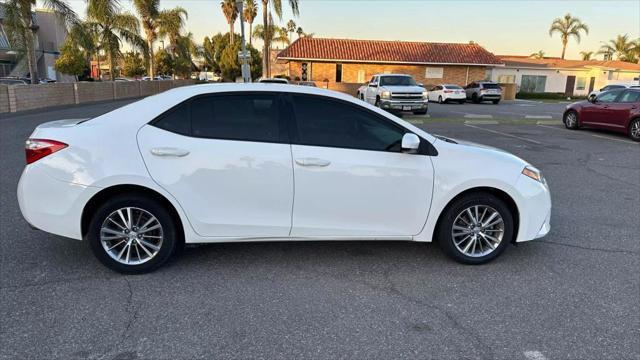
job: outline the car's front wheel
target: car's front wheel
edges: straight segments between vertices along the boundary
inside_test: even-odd
[[[467,264],[482,264],[490,261],[498,256],[512,240],[514,227],[513,216],[509,208],[500,198],[488,193],[474,193],[457,198],[444,212],[438,225],[437,240],[444,253],[459,262]]]
[[[133,194],[123,194],[108,200],[97,209],[90,223],[87,238],[92,251],[97,258],[105,265],[111,269],[125,274],[140,274],[152,271],[164,264],[176,250],[178,242],[178,236],[176,224],[165,206],[156,200]]]
[[[578,120],[578,115],[576,111],[570,110],[565,113],[563,120],[563,122],[566,128],[569,129],[573,130],[578,129],[579,125]]]
[[[629,137],[633,140],[639,142],[640,142],[640,118],[635,118],[637,119],[632,120],[629,126]]]

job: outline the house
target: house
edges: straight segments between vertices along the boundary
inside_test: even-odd
[[[523,56],[497,55],[506,66],[491,68],[489,79],[501,83],[514,83],[518,85],[520,92],[535,93],[561,93],[567,96],[585,96],[593,90],[601,88],[608,84],[617,83],[637,83],[640,76],[640,64],[609,60],[605,61],[593,60],[565,60],[558,58],[545,58],[539,59]]]
[[[412,75],[416,81],[426,86],[441,83],[452,83],[464,85],[470,82],[485,79],[489,69],[504,66],[501,60],[477,44],[412,42],[317,38],[302,37],[296,40],[278,55],[278,61],[287,65],[287,75],[294,79],[314,81],[330,88],[340,88],[341,84],[361,84],[369,80],[372,75],[380,73],[402,73]]]
[[[47,78],[59,81],[64,81],[68,80],[73,81],[73,77],[56,72],[54,68],[55,59],[59,56],[59,50],[66,37],[67,33],[64,21],[58,17],[56,13],[48,10],[37,10],[33,12],[33,22],[35,26],[36,50],[36,55],[38,70],[38,75],[40,79]],[[12,47],[11,42],[7,35],[7,31],[3,20],[5,16],[4,4],[0,3],[0,77],[12,76],[21,77],[27,76],[29,72],[27,60],[23,50]]]

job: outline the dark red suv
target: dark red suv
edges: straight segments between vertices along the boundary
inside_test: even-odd
[[[624,133],[628,135],[633,141],[640,141],[640,89],[616,89],[598,94],[593,100],[577,102],[569,105],[565,111],[563,117],[563,122],[568,129],[577,129],[581,127],[604,129]]]

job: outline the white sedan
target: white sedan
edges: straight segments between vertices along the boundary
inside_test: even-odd
[[[466,94],[465,90],[461,87],[457,85],[453,84],[441,84],[436,86],[435,86],[430,90],[428,92],[428,100],[431,102],[446,103],[452,101],[462,103],[466,103]]]
[[[500,150],[434,136],[392,115],[347,95],[318,88],[269,84],[227,84],[180,87],[136,102],[89,120],[60,120],[39,125],[26,142],[26,165],[18,185],[18,198],[23,217],[34,227],[55,234],[88,242],[95,256],[109,268],[125,273],[144,273],[160,267],[185,243],[204,243],[285,240],[389,240],[427,242],[437,240],[444,251],[456,261],[471,264],[485,263],[499,255],[508,244],[540,238],[548,233],[551,207],[549,189],[540,171],[525,161]]]

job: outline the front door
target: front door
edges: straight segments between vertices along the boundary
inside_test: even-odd
[[[370,80],[369,84],[366,89],[365,100],[366,101],[372,104],[375,104],[376,99],[378,91],[379,81],[379,76],[375,76]]]
[[[567,78],[565,90],[565,96],[572,97],[574,92],[576,77],[577,76],[567,76]]]
[[[603,92],[596,97],[595,103],[585,108],[582,112],[582,123],[592,126],[615,130],[617,127],[614,114],[615,112],[612,106],[615,106],[616,101],[623,91],[622,89]]]
[[[294,162],[295,196],[291,237],[325,236],[330,237],[411,236],[419,233],[425,223],[429,211],[433,179],[433,167],[428,155],[408,154],[400,152],[402,136],[408,131],[389,119],[349,102],[306,95],[291,95],[294,116],[292,153]]]
[[[287,237],[290,231],[293,196],[293,174],[291,154],[286,123],[281,119],[279,96],[263,93],[242,93],[242,95],[224,94],[203,96],[187,101],[159,117],[153,124],[144,126],[138,133],[138,142],[142,156],[153,180],[175,197],[187,215],[190,223],[199,235],[210,237]]]

